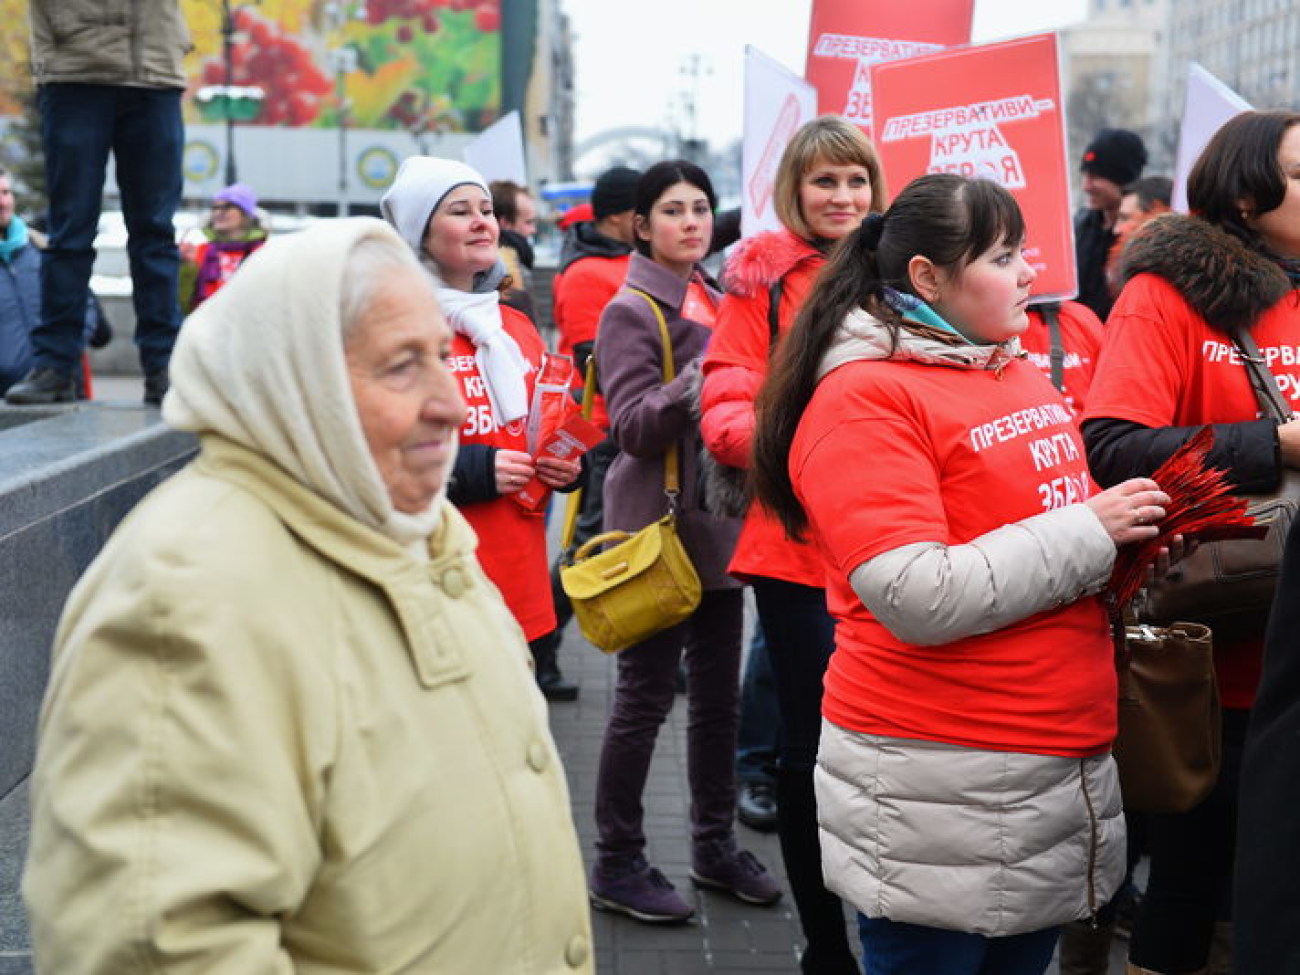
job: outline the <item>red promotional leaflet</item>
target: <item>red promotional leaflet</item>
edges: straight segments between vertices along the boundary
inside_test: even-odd
[[[544,352],[536,378],[525,430],[528,450],[533,456],[537,455],[539,447],[553,431],[559,427],[568,415],[576,413],[578,408],[569,392],[577,379],[572,360],[568,356]]]
[[[1040,274],[1034,286],[1035,299],[1072,297],[1078,291],[1069,203],[1069,181],[1056,35],[1044,34],[1000,43],[965,48],[902,62],[878,64],[871,69],[876,111],[872,136],[895,192],[916,176],[933,171],[992,178],[1010,190],[1019,202],[1027,224],[1026,256]]]
[[[902,3],[873,0],[813,0],[805,77],[818,90],[818,112],[842,114],[871,134],[873,111],[871,64],[926,55],[948,47],[969,44],[974,0],[912,0]],[[887,167],[891,186],[900,185]]]
[[[568,460],[576,460],[605,438],[605,431],[576,413],[568,415],[559,428],[552,431],[534,456],[546,455]],[[534,475],[523,488],[511,496],[525,510],[535,512],[542,511],[552,491]]]

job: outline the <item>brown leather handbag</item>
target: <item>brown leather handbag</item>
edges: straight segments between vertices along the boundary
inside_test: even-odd
[[[1149,584],[1132,607],[1139,620],[1162,624],[1191,619],[1209,624],[1220,637],[1236,632],[1262,629],[1272,604],[1286,538],[1300,503],[1300,471],[1286,467],[1279,488],[1267,495],[1251,496],[1247,511],[1260,524],[1270,528],[1263,539],[1235,539],[1203,543],[1193,554],[1174,565],[1166,576]],[[1284,424],[1295,416],[1268,369],[1256,343],[1247,330],[1234,333],[1234,341],[1247,369],[1263,415]]]
[[[1117,737],[1113,747],[1125,807],[1137,811],[1167,813],[1187,811],[1205,798],[1218,780],[1221,752],[1220,704],[1213,663],[1212,638],[1208,626],[1192,623],[1176,623],[1164,628],[1145,624],[1125,627],[1123,644],[1117,647],[1116,663],[1119,685]]]

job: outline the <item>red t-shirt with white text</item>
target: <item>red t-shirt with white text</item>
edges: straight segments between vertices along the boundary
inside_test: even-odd
[[[459,508],[479,537],[478,557],[486,574],[500,590],[506,603],[530,642],[554,630],[556,623],[549,580],[544,514],[527,512],[508,495],[496,499],[466,504]],[[460,436],[461,444],[480,444],[527,452],[526,417],[504,426],[498,424],[492,412],[485,382],[478,370],[473,343],[462,334],[454,334],[449,367],[455,375],[468,408],[467,419]],[[512,308],[500,306],[505,331],[515,339],[529,365],[527,384],[529,402],[545,346],[529,318]]]
[[[1101,356],[1083,419],[1106,418],[1125,420],[1153,428],[1243,422],[1257,419],[1261,414],[1244,365],[1228,336],[1216,330],[1191,308],[1175,287],[1157,275],[1145,274],[1133,278],[1124,288],[1109,317]],[[1281,390],[1294,409],[1300,409],[1300,301],[1294,291],[1259,318],[1251,332]],[[1249,708],[1253,702],[1262,663],[1262,620],[1260,636],[1242,641],[1216,640],[1215,654],[1222,701],[1226,707]]]
[[[802,419],[791,450],[790,472],[828,566],[828,604],[837,621],[836,648],[826,675],[823,714],[838,725],[862,732],[1024,753],[1079,756],[1095,754],[1109,748],[1116,727],[1116,684],[1109,628],[1100,600],[1091,597],[1033,616],[995,632],[929,648],[902,643],[875,619],[850,588],[849,573],[876,555],[914,542],[961,544],[1007,524],[1087,498],[1094,490],[1074,417],[1046,378],[1030,363],[1016,359],[1000,373],[897,361],[850,362],[822,379]]]
[[[1067,301],[1061,303],[1057,313],[1063,357],[1062,365],[1063,399],[1077,416],[1083,412],[1102,343],[1103,325],[1092,310],[1078,302]],[[1021,345],[1031,363],[1037,367],[1051,380],[1051,333],[1041,308],[1031,308],[1028,315],[1029,326],[1020,337]]]

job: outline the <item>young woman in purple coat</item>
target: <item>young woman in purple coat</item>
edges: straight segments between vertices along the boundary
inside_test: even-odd
[[[719,889],[752,904],[773,904],[782,896],[778,884],[752,854],[738,848],[734,837],[735,783],[734,772],[742,627],[741,588],[726,570],[739,530],[739,519],[717,517],[703,510],[696,488],[700,434],[692,408],[702,354],[707,346],[720,295],[697,267],[710,245],[716,199],[709,177],[693,163],[677,160],[650,166],[638,184],[635,209],[636,246],[623,290],[608,304],[601,318],[594,352],[598,379],[610,414],[610,433],[620,452],[610,467],[604,486],[605,530],[637,531],[667,514],[663,467],[669,447],[677,446],[682,491],[677,499],[677,526],[705,589],[702,602],[689,620],[624,651],[619,657],[615,696],[601,756],[596,789],[597,857],[590,880],[593,905],[651,923],[685,922],[695,911],[645,856],[642,797],[658,731],[673,703],[675,675],[684,650],[687,667],[688,771],[691,796],[692,880],[697,886]],[[656,309],[666,320],[675,378],[664,383],[662,342]]]

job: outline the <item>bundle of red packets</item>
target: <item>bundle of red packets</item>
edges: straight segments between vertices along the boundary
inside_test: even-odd
[[[1267,534],[1268,526],[1258,526],[1246,510],[1247,501],[1230,493],[1225,471],[1208,466],[1207,460],[1214,438],[1212,427],[1205,426],[1175,452],[1151,477],[1172,500],[1165,506],[1167,514],[1159,526],[1159,535],[1147,541],[1125,546],[1119,550],[1108,586],[1118,606],[1125,606],[1146,583],[1147,571],[1155,561],[1161,548],[1167,547],[1175,535],[1199,543],[1239,538],[1261,539]]]

